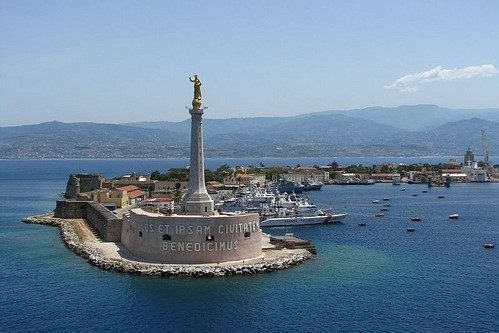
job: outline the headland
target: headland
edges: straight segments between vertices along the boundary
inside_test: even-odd
[[[66,247],[85,259],[88,263],[104,270],[137,275],[164,277],[208,277],[242,275],[250,275],[280,270],[292,267],[314,257],[309,247],[287,248],[283,247],[284,242],[276,241],[267,236],[262,241],[262,255],[255,259],[228,262],[205,264],[161,264],[144,262],[134,256],[119,242],[103,241],[93,227],[86,219],[80,218],[71,219],[57,218],[52,214],[46,214],[23,218],[24,223],[52,226],[59,228],[61,238]]]

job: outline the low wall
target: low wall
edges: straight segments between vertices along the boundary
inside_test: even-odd
[[[56,203],[56,207],[54,211],[54,216],[60,218],[86,218],[87,206],[88,202],[84,201],[76,201],[58,200]]]
[[[102,239],[106,241],[118,242],[121,240],[121,236],[122,220],[118,218],[112,213],[100,204],[96,202],[88,202],[87,206],[86,215],[86,219],[89,224],[97,231]]]
[[[90,226],[93,227],[103,241],[108,241],[119,242],[121,239],[122,220],[117,217],[100,204],[96,202],[88,201],[57,200],[54,216],[58,218],[63,218],[67,219],[80,218],[86,219]]]

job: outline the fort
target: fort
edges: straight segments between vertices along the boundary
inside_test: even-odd
[[[189,112],[191,116],[191,137],[189,179],[187,191],[182,199],[180,211],[174,211],[172,206],[167,210],[150,211],[137,206],[146,196],[146,192],[132,184],[116,188],[111,183],[109,191],[103,191],[105,179],[98,175],[82,174],[70,175],[66,188],[65,199],[57,201],[53,215],[42,216],[24,219],[25,222],[59,226],[64,243],[76,252],[86,257],[88,261],[102,268],[137,273],[132,267],[140,267],[139,272],[150,272],[153,276],[159,271],[171,276],[187,267],[191,271],[196,271],[195,276],[218,275],[231,275],[234,270],[228,269],[220,271],[220,267],[244,267],[241,272],[252,273],[290,267],[311,257],[311,252],[305,248],[286,248],[283,242],[272,241],[269,235],[264,234],[260,228],[259,213],[232,213],[215,210],[213,201],[205,186],[202,117],[205,109],[201,107],[201,80],[196,76],[191,80],[194,84],[194,98]],[[97,199],[103,200],[117,207],[129,206],[133,208],[114,213],[104,207]]]

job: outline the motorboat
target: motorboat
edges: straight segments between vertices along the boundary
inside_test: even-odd
[[[411,217],[411,221],[416,221],[414,222],[418,221],[421,221],[421,218],[419,217]]]
[[[485,248],[490,248],[488,249],[493,248],[496,246],[492,243],[484,243],[483,246]]]
[[[413,228],[407,228],[406,231],[409,232],[413,232],[417,229]]]
[[[380,202],[380,200],[372,200],[372,203],[377,204],[381,203]]]
[[[324,184],[321,182],[316,180],[310,179],[308,179],[302,182],[302,183],[304,187],[303,191],[320,190]]]
[[[383,212],[379,212],[375,214],[375,217],[384,217],[384,213]]]
[[[449,217],[449,219],[459,219],[459,214],[455,213],[454,214],[450,214]]]

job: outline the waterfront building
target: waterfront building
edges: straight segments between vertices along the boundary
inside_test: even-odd
[[[466,166],[471,167],[473,162],[475,161],[473,152],[472,151],[470,147],[469,146],[465,153],[464,157],[464,161],[463,165]]]
[[[330,179],[329,172],[324,170],[313,167],[299,167],[287,173],[284,173],[281,175],[282,179],[290,181],[299,182],[305,181],[305,180],[309,179],[322,182],[324,183],[329,182]]]
[[[121,235],[121,241],[123,245],[137,260],[149,262],[175,264],[196,264],[234,262],[262,258],[262,234],[259,224],[259,215],[255,213],[235,214],[215,211],[213,200],[205,187],[204,168],[203,137],[202,117],[205,109],[201,107],[201,80],[196,76],[190,79],[194,84],[194,97],[189,112],[191,116],[191,141],[189,179],[187,192],[181,203],[181,214],[164,214],[149,212],[139,208],[133,209],[123,216]]]
[[[223,184],[226,185],[236,185],[247,186],[258,185],[262,186],[265,184],[266,178],[264,174],[251,174],[241,173],[237,173],[228,176],[223,179]]]
[[[394,178],[399,180],[400,182],[401,175],[398,173],[373,173],[371,176],[372,179],[378,182],[381,182],[386,181],[384,182],[393,181],[394,179]]]

